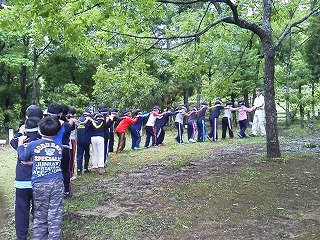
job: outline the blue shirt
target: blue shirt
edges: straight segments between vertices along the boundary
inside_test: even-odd
[[[32,161],[32,176],[31,181],[32,185],[38,182],[45,182],[49,180],[55,179],[59,179],[63,180],[63,178],[60,165],[61,165],[62,151],[62,146],[52,140],[43,138],[30,143],[25,147],[22,145],[18,147],[17,152],[18,150],[19,159],[22,163]]]

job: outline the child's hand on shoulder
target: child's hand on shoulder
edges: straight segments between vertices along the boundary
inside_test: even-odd
[[[28,144],[24,144],[24,142],[27,138],[27,136],[25,135],[21,136],[18,138],[18,146],[24,145],[25,146]]]

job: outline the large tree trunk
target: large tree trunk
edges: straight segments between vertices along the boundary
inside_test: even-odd
[[[20,118],[21,120],[25,118],[25,113],[27,106],[27,96],[26,91],[27,73],[27,66],[23,65],[21,66],[20,77],[20,91],[21,103]]]
[[[37,50],[35,47],[33,50],[33,62],[32,79],[32,98],[33,104],[37,104],[38,103],[37,84],[37,67],[38,59]]]
[[[275,51],[271,39],[271,35],[268,35],[261,39],[264,51],[265,69],[264,85],[265,91],[265,102],[266,118],[267,152],[267,158],[276,158],[281,156],[280,148],[278,138],[277,114],[276,110],[275,97],[274,83],[275,67]]]

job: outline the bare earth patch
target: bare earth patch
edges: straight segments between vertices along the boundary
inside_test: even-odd
[[[160,165],[154,164],[143,167],[136,171],[120,174],[111,179],[105,179],[100,182],[98,187],[104,189],[107,193],[96,208],[68,213],[67,218],[77,218],[86,217],[92,219],[103,219],[110,222],[133,217],[142,222],[137,225],[133,236],[138,239],[319,239],[320,229],[320,203],[318,199],[320,180],[319,174],[320,166],[319,158],[320,148],[314,148],[310,151],[298,146],[298,142],[293,141],[282,146],[284,152],[297,152],[314,153],[302,161],[266,162],[261,161],[261,156],[266,152],[263,145],[230,147],[221,149],[213,150],[211,156],[201,159],[195,159],[181,166],[177,167],[169,161]],[[314,198],[304,199],[304,194],[314,194]]]

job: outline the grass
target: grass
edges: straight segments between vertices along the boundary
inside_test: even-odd
[[[125,151],[120,154],[111,156],[106,175],[89,174],[83,175],[71,183],[75,192],[74,197],[66,200],[63,227],[64,239],[197,239],[283,239],[296,236],[296,239],[315,239],[320,234],[319,217],[315,212],[320,211],[318,199],[320,178],[319,179],[320,166],[317,155],[306,153],[285,154],[282,162],[271,162],[266,160],[263,155],[265,138],[250,138],[242,140],[232,140],[178,145],[172,140],[174,133],[169,130],[165,147],[135,151]],[[1,232],[4,240],[14,239],[14,225],[12,213],[14,191],[13,185],[15,162],[15,152],[11,149],[0,155],[0,164],[2,171],[0,177],[1,191],[6,203],[0,206],[6,210],[6,228]],[[199,164],[205,160],[211,161],[211,159],[223,163],[231,163],[226,166],[217,163],[217,171],[212,174],[202,175],[198,172],[167,182],[155,184],[144,190],[145,185],[137,186],[137,182],[131,182],[130,174],[145,173],[150,166],[150,173],[160,168],[169,177]],[[284,144],[291,138],[311,137],[307,132],[300,131],[299,127],[294,126],[290,129],[282,128],[280,132],[280,141]],[[110,207],[122,209],[125,213],[113,218],[108,217]],[[233,153],[226,153],[219,158],[212,158],[218,154],[222,154],[221,149],[227,149],[231,147],[235,149]],[[256,154],[247,156],[240,151],[250,146],[250,151],[258,150]],[[134,208],[126,206],[129,201],[138,204]],[[316,133],[320,130],[317,124],[314,129]],[[156,174],[151,177],[158,178]],[[138,187],[142,187],[141,192]]]

